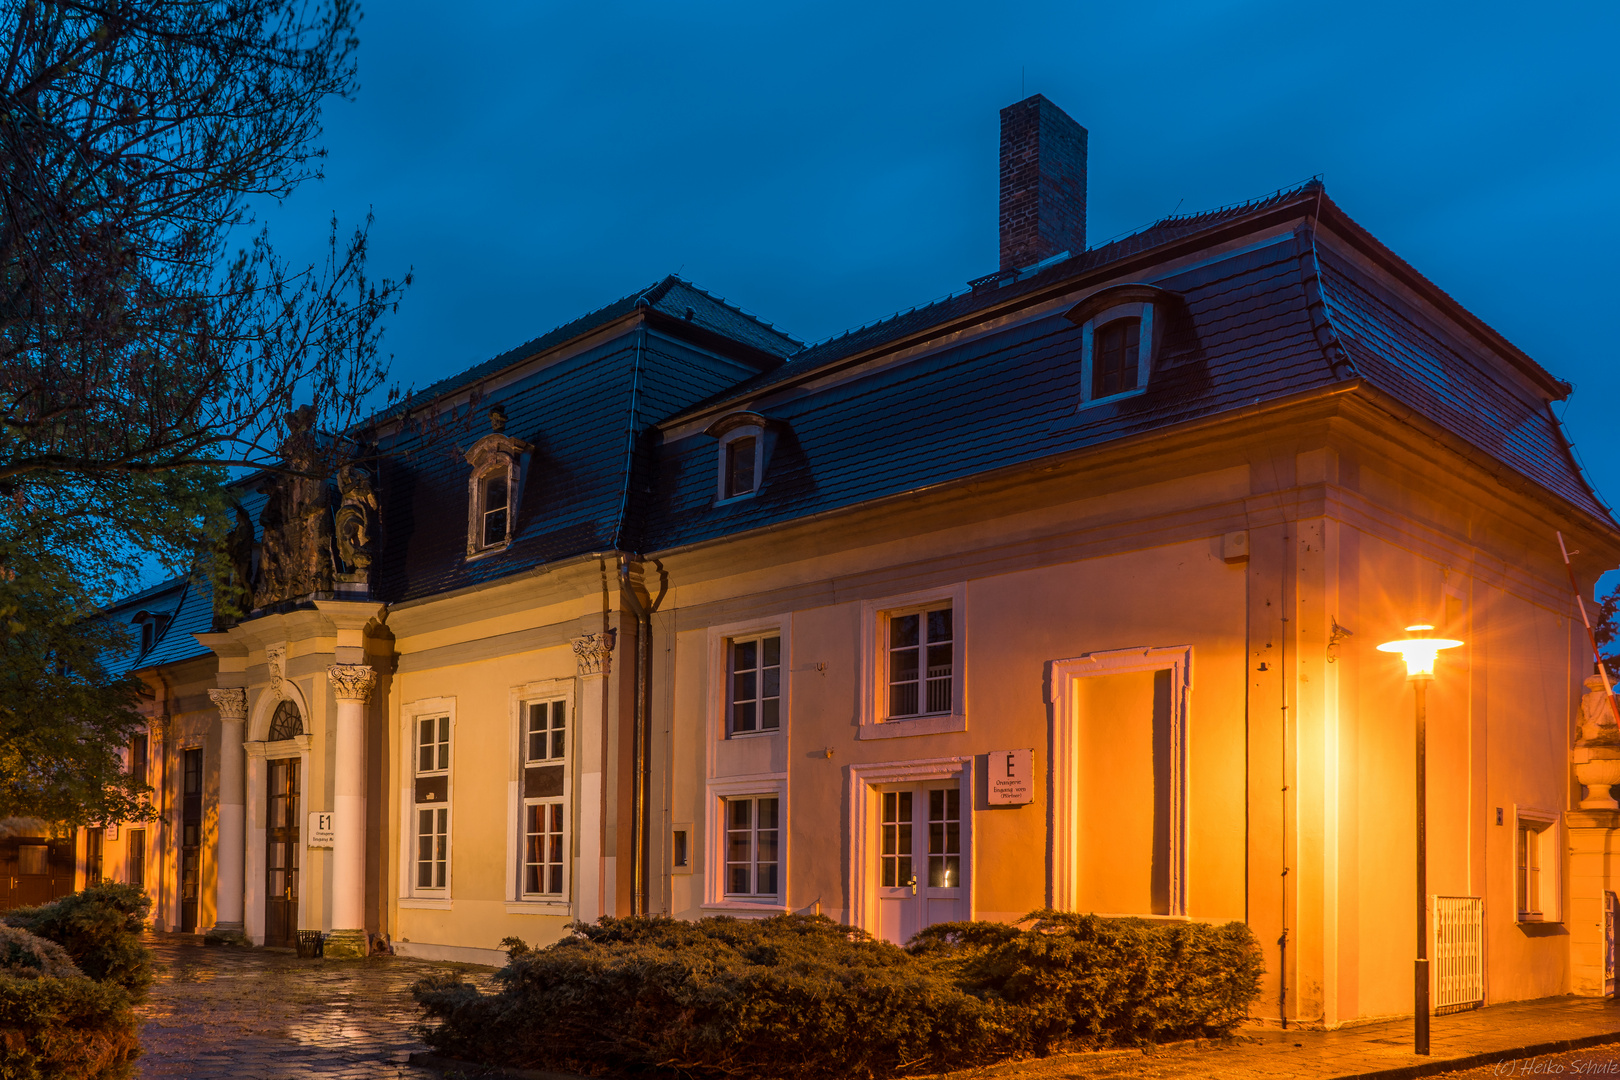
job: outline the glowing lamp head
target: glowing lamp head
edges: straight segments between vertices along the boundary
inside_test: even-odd
[[[1425,623],[1404,628],[1410,636],[1404,639],[1379,644],[1376,648],[1380,651],[1400,654],[1405,662],[1409,679],[1432,679],[1436,662],[1439,651],[1457,647],[1463,644],[1460,640],[1431,637],[1426,634],[1435,628]]]

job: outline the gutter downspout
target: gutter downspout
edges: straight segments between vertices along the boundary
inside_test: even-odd
[[[632,793],[633,915],[647,915],[649,907],[650,834],[648,787],[650,782],[651,633],[650,611],[643,604],[629,576],[630,557],[621,555],[619,570],[621,592],[626,598],[636,619],[636,658],[634,671],[633,778]]]

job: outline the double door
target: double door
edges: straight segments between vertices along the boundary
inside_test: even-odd
[[[298,920],[299,865],[301,845],[300,826],[300,760],[295,758],[269,761],[267,767],[268,785],[266,843],[266,946],[295,946]]]
[[[877,882],[878,936],[902,946],[925,926],[968,918],[963,874],[968,865],[962,826],[961,788],[954,782],[883,789],[877,795],[880,807]]]

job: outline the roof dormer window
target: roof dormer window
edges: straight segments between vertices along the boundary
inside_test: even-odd
[[[759,440],[756,435],[748,434],[733,438],[725,443],[725,485],[723,497],[730,498],[753,493],[756,488],[756,469]]]
[[[1098,399],[1137,389],[1139,382],[1140,337],[1143,319],[1137,317],[1128,317],[1115,320],[1097,329],[1093,338],[1092,399]]]
[[[510,503],[507,470],[503,469],[482,478],[481,518],[482,522],[482,547],[490,547],[505,543],[509,532]]]
[[[717,503],[755,495],[763,487],[769,444],[770,421],[761,414],[745,411],[729,414],[710,426],[705,433],[719,440]]]
[[[530,444],[503,434],[507,417],[504,408],[498,405],[490,409],[491,433],[478,441],[465,455],[472,469],[469,481],[467,556],[471,558],[503,550],[511,543],[515,531],[521,475],[521,456],[534,450]]]
[[[1147,389],[1166,320],[1174,294],[1148,284],[1115,285],[1089,296],[1065,315],[1081,327],[1080,408],[1142,394]]]

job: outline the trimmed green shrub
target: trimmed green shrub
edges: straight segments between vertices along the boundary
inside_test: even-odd
[[[1066,1046],[1143,1043],[1228,1035],[1246,1017],[1249,1005],[1259,995],[1263,964],[1261,951],[1248,926],[1235,922],[1223,925],[1110,918],[1046,910],[1031,914],[1028,930],[986,923],[950,923],[928,927],[909,945],[912,952],[955,967],[959,984],[971,992],[1016,1006],[1029,1051],[1043,1054]]]
[[[5,914],[4,922],[60,944],[84,975],[98,982],[112,981],[125,988],[134,1002],[142,1000],[153,979],[150,952],[139,939],[151,901],[142,890],[126,884],[102,883],[35,908],[16,909]]]
[[[0,1078],[7,1080],[115,1080],[128,1076],[139,1050],[136,1024],[125,989],[116,983],[98,983],[83,977],[19,976],[0,972]]]
[[[603,919],[540,951],[508,938],[509,964],[496,975],[500,990],[489,995],[451,975],[430,977],[412,988],[427,1018],[420,1030],[430,1046],[448,1056],[502,1066],[620,1074],[669,1069],[692,1077],[889,1077],[962,1068],[1067,1047],[1226,1034],[1259,992],[1260,953],[1251,933],[1240,924],[1218,927],[1037,912],[1029,929],[990,923],[958,923],[929,928],[904,950],[822,917],[786,915],[760,920]]]
[[[20,978],[59,977],[74,977],[82,974],[61,946],[20,929],[0,924],[0,974]]]

